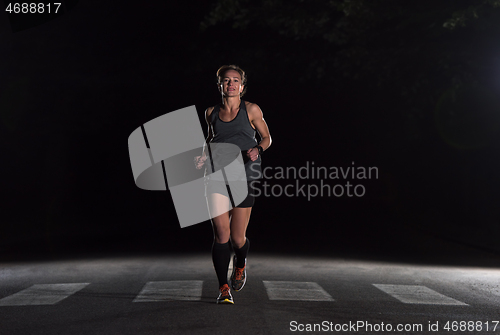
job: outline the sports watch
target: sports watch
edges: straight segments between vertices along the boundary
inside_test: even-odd
[[[262,147],[259,145],[255,146],[256,149],[257,147],[259,154],[259,156],[261,156],[263,151],[264,151]]]

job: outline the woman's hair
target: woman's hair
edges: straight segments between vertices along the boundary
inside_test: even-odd
[[[240,95],[241,98],[246,92],[246,88],[247,78],[245,71],[240,68],[239,66],[235,65],[222,65],[217,71],[217,82],[218,88],[221,83],[223,77],[228,70],[234,70],[238,72],[240,74],[241,78],[241,85],[245,85]]]

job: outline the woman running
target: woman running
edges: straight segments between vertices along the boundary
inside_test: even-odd
[[[217,70],[217,85],[222,97],[222,102],[206,110],[205,115],[208,126],[208,135],[203,154],[195,158],[196,167],[200,169],[207,159],[207,147],[209,143],[230,143],[238,146],[242,153],[244,159],[248,193],[245,199],[236,206],[231,206],[233,200],[225,182],[207,182],[206,187],[207,201],[212,218],[212,224],[214,232],[214,242],[212,248],[212,258],[215,270],[219,283],[219,295],[216,303],[229,304],[234,304],[227,278],[227,274],[231,256],[231,244],[235,254],[233,260],[233,271],[230,279],[231,287],[235,292],[242,289],[246,282],[246,260],[249,247],[249,241],[246,237],[246,232],[252,208],[255,201],[255,192],[251,182],[261,178],[261,155],[271,144],[271,137],[261,110],[257,104],[241,100],[246,90],[246,83],[247,79],[244,71],[236,65],[224,65]],[[258,130],[261,140],[259,144],[256,139],[255,134]],[[214,217],[213,213],[223,213]],[[229,210],[220,210],[225,208]]]

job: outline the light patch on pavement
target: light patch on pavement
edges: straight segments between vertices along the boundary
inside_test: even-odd
[[[141,291],[134,300],[133,302],[156,302],[160,301],[183,300],[196,301],[201,299],[203,281],[155,281],[146,283]]]
[[[493,298],[500,297],[500,276],[496,274],[491,275],[485,274],[474,273],[469,276],[471,277],[461,281],[462,285],[470,287],[472,291],[478,291],[486,293],[490,297],[488,298]],[[497,297],[491,297],[495,295]]]
[[[227,277],[230,278],[232,274],[234,264],[233,263],[234,258],[232,257],[231,257],[229,266],[228,267]]]
[[[270,300],[288,300],[311,301],[335,301],[321,286],[314,282],[302,282],[280,281],[263,281],[265,287]]]
[[[402,302],[408,304],[421,304],[444,305],[468,305],[464,303],[439,293],[425,286],[417,285],[400,285],[378,284],[373,284],[374,286]]]
[[[19,292],[1,299],[0,300],[0,306],[15,306],[38,305],[52,305],[64,299],[89,285],[89,283],[62,283],[58,284],[37,284]]]
[[[500,289],[498,286],[498,284],[490,285],[486,285],[477,283],[473,283],[472,286],[473,288],[478,289],[493,295],[500,296]]]

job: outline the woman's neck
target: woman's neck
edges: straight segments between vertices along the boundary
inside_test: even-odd
[[[240,97],[239,96],[237,97],[223,97],[222,100],[222,104],[224,107],[226,109],[230,111],[239,108],[241,101]]]

